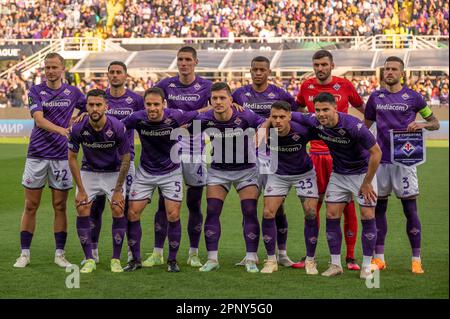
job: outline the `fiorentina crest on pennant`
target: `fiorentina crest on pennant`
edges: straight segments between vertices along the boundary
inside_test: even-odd
[[[399,130],[390,130],[391,144],[391,162],[396,165],[404,166],[409,167],[413,167],[424,163],[426,159],[425,145],[424,140],[423,131],[410,132]]]

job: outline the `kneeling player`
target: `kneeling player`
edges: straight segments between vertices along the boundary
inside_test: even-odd
[[[295,122],[291,122],[291,109],[289,103],[281,101],[272,104],[269,120],[272,127],[276,129],[279,134],[271,135],[269,139],[272,163],[277,163],[275,174],[269,175],[264,194],[264,217],[262,223],[263,238],[267,252],[268,258],[261,273],[271,273],[278,270],[277,260],[275,254],[275,247],[277,232],[275,217],[277,211],[282,204],[292,185],[296,188],[297,195],[300,199],[305,213],[305,225],[304,232],[307,255],[305,263],[306,273],[312,275],[318,274],[315,257],[318,233],[318,227],[316,210],[318,198],[316,175],[310,158],[306,152],[306,145],[312,136],[309,130]]]
[[[150,267],[155,264],[148,262],[141,263],[140,244],[142,233],[140,222],[140,216],[150,200],[156,188],[159,187],[164,198],[168,224],[168,235],[169,245],[168,272],[180,272],[176,259],[181,239],[180,211],[183,194],[183,178],[180,163],[173,163],[171,156],[171,152],[177,141],[171,139],[172,130],[190,122],[198,113],[197,111],[185,112],[178,110],[166,108],[166,104],[164,92],[160,88],[154,87],[147,90],[144,95],[145,110],[136,112],[123,120],[127,129],[136,129],[141,140],[142,150],[138,169],[130,191],[130,196],[128,217],[129,221],[128,230],[129,245],[133,255],[133,259],[129,261],[124,271],[134,271],[142,266]]]
[[[111,262],[111,272],[123,272],[120,262],[120,255],[124,236],[126,232],[127,222],[124,212],[125,203],[123,186],[130,164],[129,143],[125,134],[125,127],[120,121],[112,117],[106,116],[106,95],[104,91],[95,89],[87,93],[87,110],[89,117],[85,117],[81,122],[74,125],[70,134],[69,147],[69,166],[77,186],[76,203],[77,215],[77,228],[79,239],[85,255],[85,262],[80,272],[85,273],[90,273],[97,268],[92,251],[90,216],[92,202],[97,195],[106,195],[111,204],[111,208],[113,219],[112,231],[113,245],[113,256]],[[77,155],[81,144],[84,154],[82,162],[81,173],[77,161]]]

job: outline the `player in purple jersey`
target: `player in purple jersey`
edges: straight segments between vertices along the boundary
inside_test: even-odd
[[[112,272],[124,272],[120,262],[120,256],[123,240],[127,227],[127,220],[124,214],[125,200],[125,191],[124,184],[130,165],[130,147],[123,123],[111,116],[106,115],[107,108],[106,93],[102,90],[95,89],[88,92],[86,108],[89,116],[84,118],[81,122],[75,124],[72,128],[68,145],[69,149],[69,166],[77,186],[77,192],[75,200],[77,215],[77,230],[79,239],[85,255],[85,263],[79,272],[84,273],[90,273],[97,268],[92,251],[90,214],[92,202],[98,194],[105,194],[110,202],[113,220],[112,226],[113,254],[110,265]],[[77,156],[81,145],[83,152],[81,171],[78,165]]]
[[[260,227],[257,216],[257,205],[258,191],[255,150],[252,146],[253,139],[249,135],[266,120],[250,110],[245,108],[243,112],[235,110],[232,106],[233,102],[230,87],[225,82],[217,82],[211,88],[211,99],[213,110],[200,115],[196,118],[201,120],[201,129],[212,139],[213,158],[207,177],[207,214],[204,229],[208,260],[199,270],[203,272],[208,272],[219,268],[218,257],[218,246],[221,232],[220,217],[224,201],[232,185],[234,185],[240,197],[244,223],[244,234],[247,250],[245,267],[248,272],[254,273],[259,271],[256,265],[257,251],[259,241]]]
[[[276,101],[285,101],[291,105],[291,110],[296,111],[298,106],[293,96],[281,88],[269,83],[268,80],[271,73],[270,66],[270,62],[265,56],[256,56],[251,62],[251,66],[250,71],[252,80],[251,84],[236,89],[233,93],[233,101],[238,104],[244,107],[252,110],[257,114],[265,118],[269,118],[272,104]],[[288,224],[283,205],[280,205],[275,218],[277,230],[278,263],[289,268],[293,263],[287,255],[286,248],[288,229]],[[260,168],[267,164],[269,157],[265,153],[260,151],[258,154],[258,168],[259,174],[258,181],[260,192],[265,187],[267,180],[268,174],[261,172]],[[236,265],[244,265],[245,258],[241,262]]]
[[[163,90],[167,101],[167,108],[176,109],[185,111],[206,110],[210,96],[211,81],[202,78],[195,74],[195,67],[198,63],[197,53],[194,48],[187,46],[181,48],[177,54],[177,59],[178,75],[174,77],[165,78],[155,85]],[[200,160],[189,160],[190,154],[186,157],[182,157],[182,169],[184,181],[187,187],[186,196],[186,201],[189,212],[188,224],[187,228],[190,242],[189,257],[187,263],[193,267],[201,267],[202,265],[198,256],[198,248],[202,229],[203,217],[201,210],[201,201],[204,187],[206,183],[206,164]],[[167,221],[164,203],[164,199],[160,194],[158,209],[155,215],[154,224],[155,240],[153,252],[145,262],[148,265],[158,265],[163,264],[163,252],[164,242],[167,235]],[[188,140],[180,142],[183,149],[190,149],[193,143]],[[198,154],[195,150],[191,153],[195,158],[200,158],[202,154]]]
[[[109,87],[106,91],[107,106],[108,106],[107,114],[121,120],[134,112],[145,109],[142,96],[133,92],[125,87],[126,80],[128,76],[127,71],[127,66],[122,62],[118,61],[114,61],[109,64],[107,76],[108,77]],[[106,195],[98,195],[95,199],[92,205],[90,218],[93,228],[91,233],[92,239],[93,256],[97,263],[99,262],[98,247],[98,243],[102,222],[102,215],[105,205],[106,199]],[[127,215],[128,207],[128,201],[129,191],[135,174],[134,157],[134,130],[130,130],[126,132],[129,141],[131,161],[130,168],[126,178],[126,196],[124,213]],[[128,246],[128,260],[133,258]]]
[[[278,270],[278,265],[275,253],[275,242],[278,237],[275,216],[277,211],[284,201],[291,187],[295,187],[305,213],[305,222],[304,233],[307,255],[305,262],[305,267],[307,275],[317,275],[318,273],[315,256],[319,227],[318,228],[316,209],[319,195],[317,186],[316,175],[312,162],[306,151],[306,146],[310,139],[315,137],[311,129],[291,121],[291,105],[285,101],[277,101],[272,104],[269,119],[271,125],[274,129],[269,136],[269,146],[271,153],[271,162],[274,167],[275,173],[268,176],[264,193],[264,214],[262,224],[263,239],[268,256],[261,273],[271,273]]]
[[[375,254],[372,262],[381,270],[386,268],[384,257],[384,246],[387,228],[386,210],[389,196],[393,189],[397,197],[401,199],[403,210],[407,220],[407,232],[412,250],[412,272],[419,274],[424,273],[420,257],[421,247],[421,225],[417,210],[416,199],[419,193],[417,172],[415,167],[405,167],[393,164],[391,160],[390,129],[405,130],[412,132],[422,129],[433,130],[439,129],[439,122],[420,94],[402,85],[401,80],[405,75],[404,70],[404,63],[400,58],[393,56],[386,59],[383,74],[386,85],[385,89],[377,90],[371,94],[367,103],[365,114],[365,123],[368,128],[375,122],[377,127],[377,139],[383,153],[380,166],[377,171],[378,189],[378,198],[375,212],[377,228],[377,238]],[[415,121],[417,112],[425,119],[425,123]]]
[[[318,138],[322,139],[329,148],[333,161],[332,173],[325,195],[327,207],[326,234],[331,256],[331,263],[329,269],[322,273],[323,276],[335,276],[343,273],[341,262],[341,251],[342,235],[340,223],[343,210],[346,204],[356,195],[360,207],[362,230],[363,261],[360,274],[360,279],[372,278],[372,270],[371,261],[375,248],[376,236],[375,210],[377,195],[377,187],[375,174],[382,156],[380,148],[372,134],[361,121],[355,117],[336,111],[336,100],[332,94],[323,92],[314,98],[315,111],[314,115],[293,114],[293,120],[298,121],[302,124],[314,128]]]
[[[67,145],[68,129],[75,107],[83,111],[85,107],[85,98],[79,89],[62,82],[65,69],[64,60],[58,53],[49,53],[44,60],[44,70],[46,79],[44,83],[31,87],[28,95],[30,112],[35,124],[31,134],[26,163],[21,185],[25,186],[25,205],[22,217],[20,238],[22,251],[14,266],[20,268],[26,267],[30,262],[30,248],[36,222],[36,214],[39,207],[43,189],[47,180],[52,193],[52,203],[55,214],[54,225],[54,232],[56,244],[55,263],[62,268],[71,265],[64,257],[64,251],[67,235],[67,227],[66,204],[69,191],[72,187],[72,179],[70,175],[67,159]]]
[[[154,265],[141,263],[140,244],[142,233],[140,222],[140,216],[150,200],[156,188],[160,189],[165,202],[165,211],[167,215],[169,248],[168,267],[169,272],[180,272],[176,259],[181,237],[180,210],[183,193],[183,184],[181,168],[179,158],[175,158],[179,151],[172,152],[178,141],[171,138],[172,131],[189,122],[197,115],[197,111],[184,112],[180,110],[166,108],[164,93],[160,88],[154,87],[147,90],[144,95],[145,110],[136,112],[123,120],[125,125],[128,130],[136,129],[141,140],[142,150],[140,161],[130,192],[128,219],[128,239],[133,258],[123,270],[128,271],[134,271],[142,267],[150,267]]]

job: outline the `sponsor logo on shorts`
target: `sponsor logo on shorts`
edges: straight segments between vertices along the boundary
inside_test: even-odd
[[[312,195],[313,193],[313,192],[309,190],[307,193],[308,195]]]

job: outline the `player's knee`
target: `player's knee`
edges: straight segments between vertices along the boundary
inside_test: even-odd
[[[308,220],[312,220],[316,219],[316,212],[315,208],[311,207],[310,207],[305,210],[305,219]]]
[[[28,215],[35,215],[39,206],[39,201],[27,200],[25,202],[24,213]]]
[[[372,219],[375,218],[375,209],[371,207],[365,207],[365,208],[360,210],[361,212],[361,219],[366,220]]]
[[[53,207],[56,214],[63,214],[65,213],[67,208],[66,201],[62,200],[58,200],[53,202]]]
[[[137,221],[140,219],[140,214],[135,211],[134,209],[130,208],[129,209],[127,215],[128,220],[132,222]]]
[[[179,210],[174,210],[176,209],[172,210],[171,210],[167,212],[167,220],[170,222],[176,222],[180,217],[180,215]]]
[[[120,218],[124,216],[124,211],[120,206],[116,205],[112,205],[111,207],[112,215],[114,218]]]
[[[275,218],[276,212],[275,210],[272,210],[268,208],[264,208],[263,213],[264,218],[267,219],[271,219]]]

